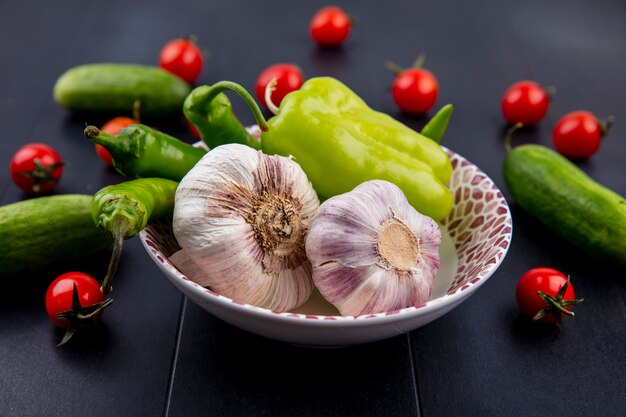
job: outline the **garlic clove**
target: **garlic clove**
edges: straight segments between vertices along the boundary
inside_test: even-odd
[[[312,264],[314,281],[323,296],[344,315],[358,315],[396,310],[425,302],[430,296],[433,279],[439,267],[439,247],[441,243],[441,231],[435,221],[417,212],[408,202],[401,190],[393,184],[385,181],[376,180],[363,183],[350,192],[327,200],[319,208],[311,222],[306,242],[306,252]]]
[[[195,282],[203,286],[209,285],[207,279],[204,273],[186,253],[184,250],[179,250],[173,254],[168,258],[171,263],[181,272],[188,277],[194,277],[194,282]]]
[[[320,204],[316,194],[299,165],[289,158],[266,155],[243,145],[229,144],[214,148],[185,176],[177,189],[173,222],[174,234],[180,246],[204,274],[201,278],[189,277],[200,280],[217,292],[241,302],[276,310],[289,310],[302,304],[309,298],[313,288],[311,267],[306,257],[304,245],[309,219]]]
[[[419,272],[408,272],[406,276],[402,274],[391,274],[387,271],[375,265],[371,265],[367,267],[361,267],[359,272],[362,277],[360,285],[356,288],[344,299],[339,302],[338,309],[344,315],[355,315],[398,310],[427,300],[431,293],[432,281],[419,276],[411,276]]]

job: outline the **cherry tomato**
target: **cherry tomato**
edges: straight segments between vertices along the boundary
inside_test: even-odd
[[[521,123],[525,125],[534,125],[541,121],[548,111],[550,100],[548,92],[538,84],[532,81],[519,81],[510,86],[503,95],[501,105],[501,109],[504,117],[509,124]]]
[[[100,130],[106,133],[113,135],[117,135],[124,128],[130,125],[139,123],[140,122],[132,118],[126,117],[117,117],[110,120],[104,124]],[[97,153],[102,160],[109,165],[113,164],[111,155],[106,148],[101,145],[95,144],[95,149]]]
[[[47,313],[50,319],[56,326],[67,330],[64,337],[59,346],[64,344],[71,338],[75,331],[91,325],[100,318],[102,311],[112,303],[111,299],[105,299],[101,286],[94,278],[87,274],[80,272],[69,272],[59,276],[49,285],[45,297],[45,305]]]
[[[517,285],[516,290],[516,297],[519,308],[527,316],[540,321],[550,323],[556,323],[560,326],[561,320],[564,315],[575,315],[571,311],[571,306],[579,303],[583,300],[576,300],[573,286],[569,283],[569,278],[559,271],[551,268],[543,267],[538,267],[528,271],[522,276]]]
[[[56,316],[59,313],[70,311],[73,309],[73,301],[74,285],[76,285],[80,305],[84,308],[100,303],[105,299],[99,283],[94,278],[87,274],[80,272],[68,272],[57,277],[48,287],[45,298],[45,304],[48,315],[52,322],[57,326],[61,328],[69,328],[71,323],[69,319],[61,319]]]
[[[53,189],[61,177],[63,170],[63,163],[59,154],[51,147],[42,143],[30,143],[20,148],[13,156],[10,163],[10,170],[13,182],[26,193],[44,193]]]
[[[271,100],[274,105],[279,106],[282,100],[287,94],[300,88],[304,82],[304,77],[299,67],[291,64],[280,63],[271,66],[262,71],[256,81],[256,94],[259,101],[267,107],[265,100],[265,90],[269,82],[275,78],[277,82],[275,90],[271,93]]]
[[[351,19],[340,7],[330,6],[321,9],[314,15],[310,23],[310,35],[317,44],[323,47],[338,47],[344,42],[350,33],[351,29]]]
[[[400,109],[404,112],[414,114],[421,114],[425,113],[433,107],[437,100],[439,87],[436,77],[429,71],[418,66],[422,63],[417,63],[414,67],[406,69],[400,69],[396,70],[397,74],[393,82],[392,89],[392,95],[395,102]]]
[[[165,70],[181,78],[191,84],[195,82],[202,71],[203,63],[202,53],[195,43],[191,39],[182,38],[172,40],[165,45],[162,49],[159,56],[159,66]]]
[[[556,124],[553,130],[553,143],[558,152],[567,157],[573,159],[584,159],[589,157],[596,153],[600,147],[603,137],[607,134],[612,119],[609,119],[605,125],[597,119],[595,115],[587,111],[574,111],[563,116]]]

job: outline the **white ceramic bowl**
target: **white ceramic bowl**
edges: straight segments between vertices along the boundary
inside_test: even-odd
[[[440,252],[441,258],[441,267],[434,281],[432,296],[428,302],[396,311],[358,316],[342,316],[316,292],[306,304],[291,312],[278,312],[241,303],[216,293],[195,283],[179,271],[167,258],[180,248],[172,233],[170,221],[153,222],[140,234],[140,238],[149,255],[170,281],[187,297],[207,311],[226,322],[256,334],[281,341],[312,346],[337,346],[358,344],[388,338],[413,330],[438,318],[454,308],[476,291],[497,269],[506,255],[512,236],[512,221],[507,203],[497,186],[479,168],[452,151],[448,151],[453,165],[453,173],[449,185],[454,197],[454,204],[451,214],[442,222],[443,240]]]

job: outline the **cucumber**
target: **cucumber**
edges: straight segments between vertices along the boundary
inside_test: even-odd
[[[75,111],[109,113],[117,115],[127,114],[132,116],[134,103],[139,100],[139,111],[141,115],[147,117],[164,116],[182,113],[182,106],[186,97],[190,92],[190,86],[184,81],[176,76],[156,67],[128,64],[99,63],[77,66],[68,70],[59,77],[55,84],[53,93],[55,101],[65,108]]]
[[[566,158],[546,147],[538,145],[522,145],[510,150],[504,162],[503,176],[510,193],[520,206],[547,226],[587,253],[601,259],[611,260],[620,264],[626,264],[626,202],[623,197],[596,182]]]
[[[30,269],[34,269],[58,262],[74,260],[97,252],[105,248],[111,243],[111,239],[94,225],[90,212],[91,195],[56,195],[27,200],[0,207],[0,275],[6,275]]]

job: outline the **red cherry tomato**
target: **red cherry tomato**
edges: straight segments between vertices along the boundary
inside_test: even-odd
[[[59,313],[70,311],[73,309],[73,300],[74,284],[76,286],[79,302],[83,308],[88,307],[103,302],[105,298],[99,284],[94,278],[87,274],[80,272],[68,272],[57,277],[49,286],[46,293],[45,300],[46,310],[51,321],[57,326],[61,328],[66,328],[70,327],[71,321],[67,319],[61,319],[56,316]]]
[[[96,144],[95,147],[96,152],[101,159],[108,165],[113,165],[112,157],[111,156],[107,149],[102,146],[103,145]]]
[[[275,78],[277,82],[275,90],[271,93],[271,100],[274,105],[279,106],[282,100],[287,94],[300,88],[304,82],[304,77],[300,69],[296,65],[280,63],[270,66],[260,73],[256,81],[256,94],[259,101],[267,107],[265,100],[265,90],[269,82]]]
[[[351,30],[351,19],[340,7],[330,6],[321,9],[314,15],[310,23],[310,35],[317,44],[323,47],[338,47],[346,40]]]
[[[553,143],[558,152],[567,157],[573,159],[584,159],[589,157],[596,153],[601,145],[602,139],[608,131],[609,126],[603,126],[601,122],[591,113],[587,111],[574,111],[563,116],[556,124],[553,130]]]
[[[13,156],[10,163],[10,170],[13,182],[26,193],[44,193],[53,189],[61,177],[63,170],[63,163],[59,154],[51,147],[42,143],[33,143],[22,146]]]
[[[203,63],[202,53],[195,43],[191,39],[175,39],[167,43],[162,49],[159,56],[159,66],[165,70],[181,78],[191,84],[195,82],[202,71]]]
[[[117,135],[124,128],[130,125],[139,123],[140,122],[132,118],[126,117],[117,117],[110,120],[104,124],[100,130],[106,133],[113,135]],[[95,148],[97,153],[102,160],[109,165],[113,164],[112,158],[110,154],[106,148],[96,143]]]
[[[412,67],[414,68],[405,69],[397,74],[392,86],[392,95],[395,102],[400,109],[404,112],[414,114],[421,114],[425,113],[433,107],[437,100],[439,87],[436,77],[429,71],[425,69]]]
[[[94,278],[87,274],[80,272],[69,272],[59,276],[49,285],[45,297],[45,307],[50,320],[58,327],[68,329],[60,345],[66,343],[71,337],[75,331],[88,326],[100,318],[103,309],[112,303],[111,299],[105,299],[101,286]]]
[[[574,289],[569,280],[562,272],[551,268],[543,267],[538,267],[528,271],[522,276],[517,285],[516,290],[516,297],[519,308],[525,315],[539,321],[560,324],[562,318],[565,314],[574,315],[571,311],[571,306],[582,301],[575,299]]]
[[[501,105],[501,109],[504,117],[509,124],[521,123],[525,125],[534,125],[543,119],[548,110],[550,100],[549,95],[546,90],[538,84],[532,81],[519,81],[510,86],[503,95]]]

